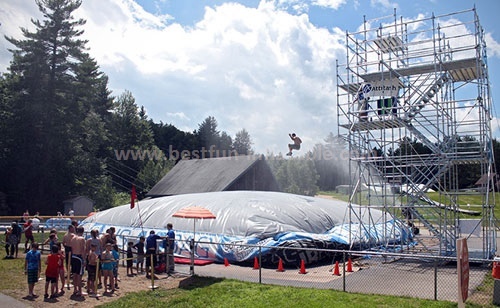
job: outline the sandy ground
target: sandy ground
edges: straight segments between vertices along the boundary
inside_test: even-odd
[[[103,289],[98,289],[98,297],[85,296],[81,297],[72,296],[74,290],[65,288],[65,294],[54,299],[43,299],[44,292],[45,280],[42,274],[42,279],[35,286],[35,293],[39,297],[31,300],[27,296],[27,288],[15,290],[2,290],[2,293],[13,297],[19,300],[28,306],[35,307],[91,307],[116,300],[130,292],[135,292],[143,290],[152,290],[152,283],[151,279],[146,279],[145,275],[139,275],[132,277],[125,276],[126,268],[120,267],[119,276],[121,281],[118,283],[119,289],[112,294],[103,294]],[[168,277],[169,276],[158,276],[158,279],[154,280],[154,286],[161,290],[177,288],[180,282],[189,279],[189,277],[178,275]]]

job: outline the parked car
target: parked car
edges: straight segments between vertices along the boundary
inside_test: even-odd
[[[73,221],[69,218],[50,218],[45,222],[44,229],[47,230],[53,229],[62,230],[67,230],[68,226],[71,225],[71,221]]]

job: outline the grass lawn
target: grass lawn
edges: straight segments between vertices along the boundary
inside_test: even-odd
[[[456,307],[455,303],[385,296],[353,294],[329,290],[307,289],[267,285],[237,281],[228,279],[197,277],[193,277],[188,285],[177,289],[165,290],[145,291],[129,294],[111,303],[103,305],[102,307],[236,307],[358,307]]]
[[[99,306],[103,307],[248,307],[456,307],[456,303],[441,301],[423,300],[411,298],[378,295],[356,294],[329,290],[288,287],[259,284],[227,279],[200,277],[195,276],[190,278],[177,289],[162,290],[158,289],[153,291],[148,290],[131,293],[121,296],[115,301]],[[24,254],[20,254],[19,259],[9,260],[0,259],[0,290],[26,289],[26,280],[23,274]],[[467,307],[485,307],[471,304]],[[0,257],[4,257],[6,252],[1,252]]]
[[[158,289],[153,291],[147,290],[131,293],[121,296],[115,301],[101,305],[101,307],[247,307],[457,307],[456,303],[441,301],[424,300],[412,298],[376,295],[349,293],[331,290],[288,287],[259,284],[227,279],[200,277],[195,276],[182,282],[179,288],[166,290]],[[26,290],[26,279],[23,274],[24,254],[20,251],[19,258],[12,260],[4,260],[5,251],[1,250],[0,255],[0,290]],[[467,304],[467,307],[486,307],[483,305]]]

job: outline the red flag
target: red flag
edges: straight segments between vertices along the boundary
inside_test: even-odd
[[[134,185],[132,185],[131,197],[130,208],[133,209],[135,205],[135,200],[137,199],[136,190]]]

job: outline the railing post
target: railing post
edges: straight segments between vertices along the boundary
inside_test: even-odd
[[[434,300],[437,300],[438,278],[438,260],[436,259],[434,259]]]
[[[190,265],[190,275],[193,276],[194,274],[194,254],[195,244],[194,239],[193,237],[190,241],[191,260]]]
[[[346,277],[345,273],[346,273],[345,269],[346,265],[346,253],[347,252],[343,251],[343,275],[342,273],[343,277],[343,292],[347,291],[346,290]]]
[[[165,250],[164,249],[165,255],[165,262],[166,266],[165,270],[168,274],[170,271],[170,256],[169,251],[170,251],[169,247],[168,238],[167,240]]]
[[[154,264],[153,257],[157,258],[156,257],[156,253],[150,255],[150,265],[151,263],[150,271],[151,283],[151,287],[150,285],[151,290],[156,290],[154,289],[158,288],[154,283],[155,274],[154,269]]]
[[[126,242],[127,241],[125,237],[123,237],[121,238],[122,242],[122,247],[125,248],[118,251],[121,256],[122,262],[122,267],[125,266],[126,266],[126,260],[125,262],[126,253],[124,252],[126,248],[127,247]],[[117,243],[116,244],[117,246]]]
[[[262,255],[261,248],[263,247],[259,246],[259,284],[262,284]]]

